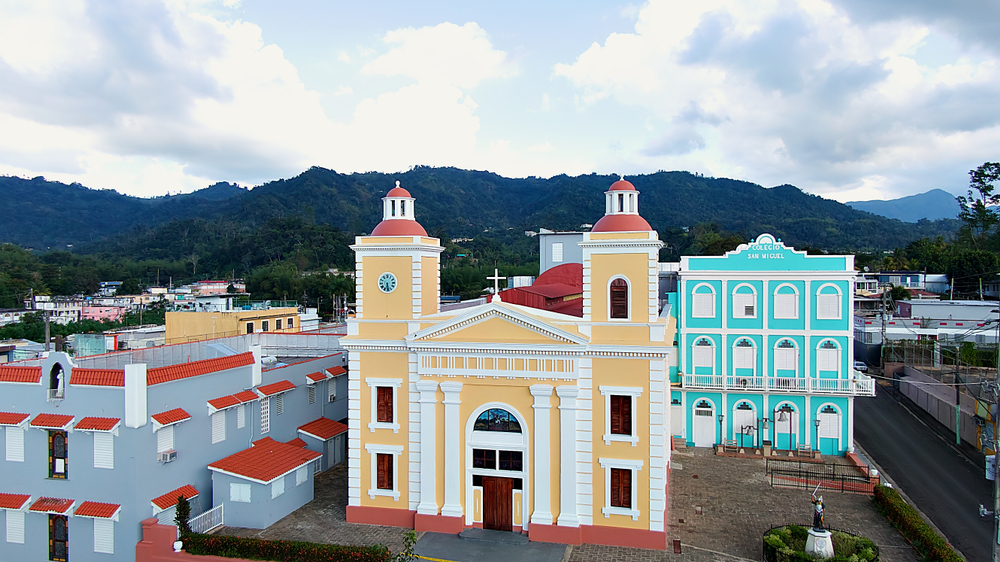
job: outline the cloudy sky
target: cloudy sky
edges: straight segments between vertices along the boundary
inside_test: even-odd
[[[899,197],[938,188],[964,193],[970,168],[1000,159],[1000,5],[994,0],[955,3],[936,0],[681,0],[618,4],[591,0],[494,2],[391,0],[382,2],[223,0],[4,0],[0,8],[0,174],[53,179],[144,196],[191,191],[221,180],[250,186],[297,174],[314,165],[341,171],[401,171],[417,164],[482,169],[513,177],[686,170],[773,186],[788,183],[838,201]]]

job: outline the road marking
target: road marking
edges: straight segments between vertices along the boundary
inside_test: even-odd
[[[441,559],[422,556],[420,555],[413,555],[417,558],[430,561],[433,562],[456,562],[454,561]]]

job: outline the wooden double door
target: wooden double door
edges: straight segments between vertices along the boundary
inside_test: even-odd
[[[483,528],[504,531],[512,531],[513,497],[513,486],[514,480],[510,478],[493,477],[483,476]]]

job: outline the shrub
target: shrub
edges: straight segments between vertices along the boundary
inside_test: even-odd
[[[889,521],[926,559],[937,562],[961,562],[962,558],[953,550],[949,544],[924,521],[913,507],[906,503],[895,489],[885,486],[874,487],[873,502],[877,510],[885,516]]]
[[[178,529],[180,536],[185,536],[191,533],[191,529],[189,524],[190,512],[190,504],[186,498],[183,495],[179,495],[175,511],[175,523]]]
[[[197,555],[212,555],[231,558],[285,562],[389,562],[391,558],[389,549],[380,545],[366,547],[322,544],[293,541],[275,541],[238,537],[198,534],[189,534],[183,538],[185,552]]]
[[[764,560],[772,562],[815,562],[816,558],[804,552],[805,546],[808,536],[808,528],[795,525],[788,526],[772,529],[764,535]],[[831,539],[834,545],[834,557],[828,560],[832,562],[875,562],[879,560],[878,549],[869,539],[838,531],[831,531]]]

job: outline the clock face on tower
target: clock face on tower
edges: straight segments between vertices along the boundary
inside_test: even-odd
[[[378,288],[384,293],[390,293],[394,291],[397,285],[397,280],[394,274],[387,272],[381,275],[378,279]]]

